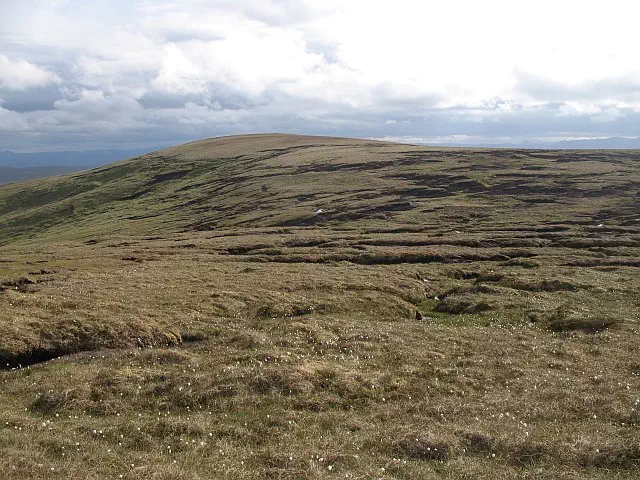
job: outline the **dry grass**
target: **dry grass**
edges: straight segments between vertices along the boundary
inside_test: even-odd
[[[603,190],[607,181],[635,181],[632,154],[570,153],[583,161],[556,163],[559,153],[519,152],[519,166],[543,166],[547,175],[524,180],[509,152],[427,151],[413,147],[359,144],[341,148],[338,141],[323,139],[323,147],[274,152],[270,150],[304,145],[223,144],[223,155],[244,164],[247,183],[236,181],[236,195],[279,196],[269,207],[233,213],[228,222],[249,222],[212,230],[185,231],[182,214],[148,219],[151,235],[135,220],[114,219],[140,213],[143,196],[124,201],[115,211],[95,209],[90,224],[73,229],[25,222],[24,229],[40,236],[15,239],[0,249],[0,358],[8,368],[0,372],[0,471],[5,479],[128,479],[269,478],[636,479],[640,470],[640,365],[637,358],[640,311],[640,227],[624,207],[629,200],[622,191],[576,198],[566,192]],[[418,209],[405,210],[412,194],[399,192],[382,220],[365,212],[357,175],[365,175],[373,188],[450,190],[446,197],[432,197]],[[309,225],[274,225],[294,219],[308,224],[303,195],[315,195],[330,212],[359,212],[364,216]],[[198,157],[208,145],[171,153],[195,168],[204,168]],[[487,173],[493,171],[519,178],[519,195]],[[160,182],[159,174],[125,164],[119,166]],[[182,188],[193,182],[188,173],[170,180]],[[539,199],[567,203],[567,209],[552,210]],[[229,161],[219,163],[227,176],[240,175]],[[512,206],[534,195],[526,214]],[[285,183],[267,174],[296,171]],[[149,193],[174,202],[170,188]],[[244,155],[262,158],[249,172]],[[475,181],[439,177],[451,171]],[[29,214],[26,210],[0,218],[4,222]],[[29,196],[12,185],[10,195]],[[382,160],[403,159],[394,166]]]

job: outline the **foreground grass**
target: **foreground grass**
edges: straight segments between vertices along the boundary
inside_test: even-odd
[[[501,262],[360,265],[347,261],[277,263],[262,254],[228,255],[253,238],[249,231],[244,237],[191,233],[188,248],[172,248],[184,243],[183,237],[128,241],[135,245],[55,245],[48,253],[6,249],[5,276],[36,279],[47,276],[51,280],[6,290],[0,299],[11,323],[3,322],[3,348],[28,338],[88,351],[0,374],[1,469],[12,478],[398,478],[636,478],[640,454],[637,431],[639,384],[637,279],[634,266],[605,269],[557,266],[554,250],[537,250],[535,269]],[[605,330],[574,327],[554,333],[559,304],[575,318],[616,318],[616,324]],[[259,233],[262,244],[308,244],[303,231],[288,235]],[[458,304],[490,306],[472,314],[449,308]],[[312,252],[295,250],[288,254],[307,258]],[[83,343],[83,338],[97,338],[102,344]],[[85,336],[72,332],[79,323]]]
[[[359,343],[350,339],[350,354],[314,350],[290,339],[298,337],[296,327],[262,328],[255,332],[259,343],[249,348],[232,332],[185,350],[138,350],[82,356],[3,375],[3,470],[15,472],[15,478],[70,478],[204,478],[217,477],[264,478],[378,477],[382,478],[477,477],[510,478],[534,476],[577,478],[633,478],[637,473],[638,449],[636,364],[619,360],[630,356],[630,346],[618,336],[558,338],[535,331],[516,329],[426,328],[403,324],[406,333],[390,336],[400,324],[375,327],[385,338],[374,338],[363,332]]]

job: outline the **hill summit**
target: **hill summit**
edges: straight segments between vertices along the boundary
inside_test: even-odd
[[[157,234],[236,227],[339,226],[349,228],[364,226],[440,227],[447,224],[453,231],[471,225],[498,229],[513,221],[516,210],[521,217],[516,220],[536,224],[586,224],[638,222],[638,183],[637,160],[632,153],[591,151],[482,150],[430,148],[354,139],[284,135],[248,135],[200,141],[156,152],[81,173],[0,187],[0,242],[16,238],[65,239],[137,234]]]

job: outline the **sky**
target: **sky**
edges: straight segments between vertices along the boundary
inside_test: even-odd
[[[520,143],[571,139],[640,136],[640,67],[637,28],[640,6],[635,0],[582,1],[564,0],[511,1],[307,0],[0,0],[0,149],[20,152],[155,147],[228,134],[279,132],[375,138],[417,143],[462,144]]]

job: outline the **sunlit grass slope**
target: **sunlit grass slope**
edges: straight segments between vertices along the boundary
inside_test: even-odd
[[[596,225],[615,214],[617,222],[638,221],[638,153],[590,151],[582,152],[487,150],[482,151],[433,149],[362,140],[281,135],[253,135],[201,141],[153,153],[86,172],[0,187],[0,241],[5,242],[19,238],[73,239],[120,234],[149,234],[237,227],[326,225],[352,228],[364,225],[464,225],[471,222],[495,229],[504,223],[563,221]]]

